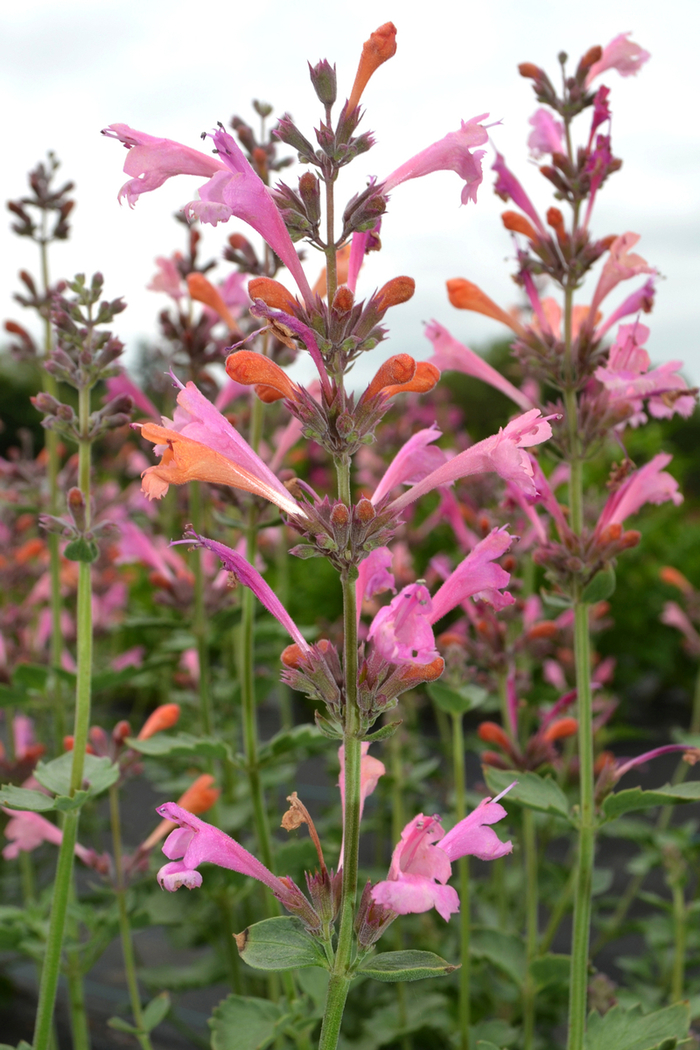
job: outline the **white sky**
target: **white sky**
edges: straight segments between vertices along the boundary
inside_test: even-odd
[[[308,134],[320,115],[305,63],[325,57],[337,63],[341,97],[349,92],[363,40],[382,22],[392,19],[398,27],[398,54],[375,74],[363,97],[367,112],[363,127],[374,129],[379,145],[351,166],[339,192],[341,201],[365,185],[367,175],[384,175],[467,118],[488,111],[504,124],[493,132],[494,140],[543,212],[550,203],[546,183],[526,159],[527,120],[537,106],[529,82],[517,76],[517,63],[530,60],[557,75],[556,53],[567,49],[573,64],[587,48],[627,30],[653,57],[636,78],[621,79],[614,71],[602,78],[612,89],[613,149],[625,166],[605,187],[592,226],[598,235],[635,230],[643,235],[637,250],[662,272],[648,349],[656,362],[683,358],[689,378],[700,382],[699,296],[700,242],[697,40],[700,34],[700,6],[690,0],[590,0],[581,6],[553,0],[496,0],[478,5],[446,0],[435,6],[389,5],[382,0],[357,0],[351,5],[334,5],[318,0],[186,3],[180,0],[27,0],[0,14],[0,77],[5,155],[0,174],[2,200],[25,193],[26,171],[53,148],[62,161],[62,174],[78,183],[71,241],[53,247],[53,276],[102,269],[109,297],[124,295],[130,308],[118,318],[117,332],[128,344],[153,332],[165,298],[144,290],[154,272],[153,258],[183,247],[183,233],[170,216],[193,196],[198,180],[182,176],[140,199],[134,211],[116,203],[125,153],[120,145],[99,135],[100,128],[115,121],[199,148],[199,134],[236,112],[252,123],[251,98],[273,102],[277,116],[288,109]],[[509,275],[510,239],[498,219],[505,206],[491,191],[492,174],[487,167],[477,206],[459,207],[460,179],[450,172],[407,183],[395,191],[382,229],[383,251],[365,265],[358,288],[365,293],[396,274],[409,273],[418,282],[415,299],[387,315],[394,337],[382,346],[383,356],[402,351],[428,356],[421,322],[435,316],[463,341],[478,346],[505,333],[496,322],[452,309],[443,291],[446,277],[467,276],[505,307],[517,297]],[[13,237],[4,222],[0,271],[1,315],[22,321],[23,309],[11,301],[20,267],[37,272],[34,245]],[[226,236],[242,224],[206,229],[204,245],[214,255]],[[318,270],[315,252],[306,267],[312,282]],[[380,357],[373,355],[365,370],[375,370]]]

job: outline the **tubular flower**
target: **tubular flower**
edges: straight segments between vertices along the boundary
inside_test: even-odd
[[[464,309],[483,314],[501,322],[510,328],[518,335],[525,335],[524,330],[519,322],[494,302],[475,284],[463,278],[454,278],[446,282],[449,300],[452,305],[459,309]]]
[[[16,859],[20,852],[31,852],[43,843],[47,842],[60,847],[63,839],[63,831],[38,813],[31,811],[18,811],[8,809],[4,811],[11,817],[5,828],[5,836],[10,840],[1,853],[6,860]],[[94,866],[94,862],[97,857],[95,853],[76,842],[75,855],[88,866]]]
[[[683,496],[678,490],[678,483],[671,475],[662,469],[670,463],[672,457],[664,452],[655,456],[643,467],[633,472],[608,499],[599,518],[595,532],[596,536],[600,537],[604,530],[612,525],[622,526],[626,518],[637,513],[645,503],[650,502],[658,505],[671,499],[676,506],[683,502]]]
[[[590,307],[589,322],[592,326],[595,322],[595,314],[600,304],[607,296],[620,282],[641,274],[656,274],[656,269],[649,266],[643,258],[630,250],[640,239],[640,235],[628,231],[615,239],[610,247],[609,255],[603,267]]]
[[[370,78],[379,66],[391,58],[396,52],[396,29],[392,22],[387,22],[371,34],[368,40],[364,42],[359,64],[349,99],[347,103],[347,112],[355,109]]]
[[[615,69],[624,77],[635,75],[646,61],[651,57],[650,53],[628,39],[632,33],[628,32],[617,35],[604,49],[600,59],[591,66],[586,77],[585,86],[588,88],[594,79],[608,69]]]
[[[171,727],[176,724],[180,716],[180,705],[173,703],[167,703],[156,708],[147,719],[138,734],[137,740],[144,740],[149,738],[155,734]]]
[[[428,665],[439,657],[435,644],[433,625],[450,611],[470,597],[487,602],[500,609],[513,602],[511,595],[500,591],[509,583],[510,575],[493,561],[507,551],[513,539],[503,528],[494,530],[473,549],[441,586],[432,599],[425,584],[418,583],[407,586],[375,616],[368,634],[382,657],[390,663]]]
[[[462,122],[459,130],[451,132],[407,161],[388,176],[383,183],[383,191],[388,192],[407,180],[423,176],[439,170],[453,170],[465,181],[461,196],[461,203],[466,204],[470,201],[476,202],[478,188],[483,178],[481,160],[485,151],[481,150],[471,151],[477,146],[485,144],[488,140],[487,128],[479,122],[489,115],[486,113]]]
[[[394,850],[387,878],[372,888],[373,900],[399,914],[422,913],[434,907],[446,922],[460,907],[459,897],[453,888],[445,885],[452,874],[451,862],[465,855],[474,855],[483,860],[493,860],[512,852],[512,843],[501,841],[490,826],[507,816],[506,811],[498,802],[504,792],[493,800],[485,799],[449,832],[445,834],[438,816],[417,815],[403,830],[400,841]]]
[[[285,264],[294,278],[307,304],[313,304],[312,293],[280,213],[268,189],[256,173],[231,135],[220,128],[211,136],[219,159],[212,157],[170,140],[153,137],[122,124],[112,124],[102,133],[119,140],[130,150],[123,170],[128,174],[136,176],[122,187],[118,197],[126,197],[131,207],[141,193],[156,189],[173,175],[184,174],[207,176],[210,180],[199,189],[199,199],[186,205],[186,214],[213,225],[235,216],[243,220],[259,233]]]
[[[268,403],[284,398],[294,401],[298,398],[299,388],[276,363],[263,355],[254,351],[240,350],[226,358],[226,371],[230,378],[241,385],[254,385],[259,397],[261,387],[264,395],[260,398]]]
[[[522,411],[527,411],[533,407],[531,400],[490,365],[479,355],[459,342],[439,322],[433,321],[425,329],[426,336],[433,344],[434,354],[430,360],[440,371],[454,370],[484,381],[511,399]]]
[[[525,449],[549,439],[552,433],[549,421],[552,417],[543,417],[538,409],[533,409],[512,420],[496,434],[481,441],[455,456],[430,473],[390,504],[391,510],[401,510],[421,496],[437,487],[474,474],[494,471],[505,480],[513,483],[528,496],[535,497],[537,491],[533,478],[533,468]]]
[[[565,153],[565,149],[563,137],[564,127],[560,121],[556,121],[548,110],[540,107],[528,121],[533,128],[528,139],[528,146],[533,155],[538,158],[547,153]]]
[[[220,795],[220,790],[214,786],[214,777],[209,774],[202,774],[187,788],[177,802],[177,806],[195,815],[204,813],[213,807]],[[139,852],[146,852],[150,850],[178,825],[171,820],[163,819],[139,848]]]
[[[228,327],[230,332],[241,334],[237,324],[218,289],[202,274],[197,272],[187,275],[187,285],[190,296],[193,300],[201,302],[216,312]]]
[[[218,410],[203,396],[194,383],[188,382],[184,387],[180,384],[174,423],[163,418],[163,426],[151,423],[141,425],[142,437],[163,447],[161,463],[142,472],[142,489],[149,499],[160,498],[167,492],[170,484],[181,484],[197,479],[241,489],[266,498],[286,513],[304,516],[303,507],[292,499],[284,486]]]

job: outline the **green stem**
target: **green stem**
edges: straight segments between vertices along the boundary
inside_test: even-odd
[[[392,830],[391,841],[395,843],[399,841],[405,822],[402,785],[403,781],[403,768],[401,738],[398,731],[389,739],[389,752],[391,776],[391,820]],[[399,1029],[405,1028],[407,1021],[406,990],[403,983],[398,982],[396,986],[397,1010],[397,1018]],[[402,950],[404,946],[401,926],[397,924],[392,929],[394,936],[395,950]],[[402,1037],[401,1044],[402,1050],[411,1050],[412,1044],[411,1036],[407,1034]]]
[[[117,784],[113,784],[109,790],[110,817],[115,873],[115,883],[114,890],[118,905],[120,933],[125,973],[134,1023],[139,1030],[136,1037],[143,1050],[152,1050],[149,1034],[145,1031],[141,999],[138,985],[131,927],[128,912],[126,889],[124,878],[119,799],[119,789]]]
[[[337,288],[337,258],[334,234],[334,187],[335,175],[330,175],[325,179],[326,215],[326,246],[325,250],[327,283],[327,303],[331,304]]]
[[[197,644],[199,667],[199,691],[201,728],[204,735],[210,736],[213,731],[212,706],[211,702],[208,633],[208,627],[205,604],[205,583],[202,562],[202,550],[192,552],[194,577],[194,632]],[[194,531],[201,534],[203,528],[201,488],[199,481],[192,481],[189,490],[189,505]]]
[[[588,978],[592,880],[594,858],[595,836],[592,701],[590,674],[590,643],[588,619],[588,605],[578,599],[574,602],[576,678],[578,696],[580,787],[579,837],[577,874],[575,887],[570,987],[568,1050],[582,1050],[585,1032]]]
[[[538,955],[548,952],[564,916],[569,907],[573,894],[577,874],[576,869],[572,867],[570,874],[557,902],[550,915],[547,926],[540,942]]]
[[[471,975],[470,952],[470,896],[469,859],[465,856],[458,860],[458,877],[460,889],[460,957],[461,966],[459,972],[459,1025],[461,1050],[469,1050],[469,1044]],[[463,718],[460,714],[452,716],[453,766],[456,822],[463,820],[466,815],[466,803],[465,786],[466,780]]]
[[[344,1007],[351,978],[351,968],[353,956],[353,937],[357,890],[360,823],[361,728],[357,698],[358,647],[355,584],[346,570],[341,576],[343,600],[344,634],[343,661],[346,689],[343,744],[344,748],[344,843],[340,921],[337,949],[329,983],[319,1046],[319,1050],[336,1050]],[[339,498],[348,508],[351,504],[350,461],[338,458],[336,465]]]
[[[51,1036],[53,1015],[60,969],[68,901],[72,883],[75,845],[77,841],[80,810],[76,809],[66,813],[63,826],[63,836],[59,852],[46,948],[33,1041],[33,1050],[47,1050]],[[77,663],[74,741],[69,793],[71,797],[82,788],[85,757],[90,719],[92,662],[92,642],[91,572],[89,563],[80,561],[79,566],[77,604]],[[90,408],[90,391],[87,386],[79,389],[79,451],[78,480],[85,502],[86,528],[90,527],[90,440],[88,436]]]
[[[68,986],[68,996],[72,1045],[73,1050],[90,1050],[90,1040],[86,1007],[82,969],[77,945],[67,944],[66,949],[66,974]],[[69,940],[73,931],[69,929],[68,935]],[[69,927],[73,925],[69,921]]]
[[[687,914],[682,882],[679,878],[672,881],[672,903],[674,938],[674,949],[670,996],[670,1002],[675,1003],[683,1000],[684,974],[686,947],[686,936]]]
[[[535,1025],[536,990],[531,970],[531,965],[537,953],[538,939],[538,886],[536,830],[532,811],[524,808],[522,812],[523,824],[523,845],[525,872],[526,902],[526,970],[523,988],[523,1050],[532,1050]]]

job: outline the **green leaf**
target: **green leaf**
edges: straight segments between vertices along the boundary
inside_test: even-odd
[[[62,795],[57,796],[54,800],[55,807],[58,811],[67,812],[81,808],[90,796],[89,791],[78,790],[73,797]]]
[[[315,725],[307,724],[300,724],[288,730],[282,730],[260,747],[258,759],[260,765],[269,763],[284,755],[301,751],[314,752],[323,747],[323,736],[321,732]]]
[[[440,682],[432,682],[427,687],[429,695],[438,708],[449,714],[460,715],[477,708],[483,704],[488,696],[488,691],[476,685],[466,684],[456,687],[450,687]]]
[[[34,775],[40,784],[57,795],[69,797],[70,793],[70,786],[73,752],[69,751],[48,763],[38,762]],[[100,757],[86,753],[84,762],[83,783],[87,783],[90,797],[100,794],[119,779],[119,767],[106,756]]]
[[[358,969],[358,975],[365,975],[382,982],[403,982],[419,980],[432,977],[444,976],[455,971],[458,967],[447,962],[432,952],[412,950],[381,953],[371,957]]]
[[[226,759],[232,757],[228,744],[220,738],[208,737],[196,737],[188,733],[169,734],[165,733],[158,733],[145,740],[138,740],[132,737],[126,739],[126,745],[138,752],[151,757],[159,757],[168,755],[179,756],[186,756],[197,755],[210,758]]]
[[[174,992],[210,986],[224,980],[226,976],[225,967],[215,954],[211,953],[204,956],[191,964],[181,966],[169,965],[162,965],[139,968],[139,977],[145,985],[151,988],[165,987]]]
[[[617,792],[608,796],[604,801],[602,807],[603,816],[606,821],[610,821],[627,812],[646,809],[656,806],[691,802],[700,800],[700,781],[691,781],[676,785],[668,784],[657,789],[645,791],[638,787]]]
[[[135,1034],[138,1033],[138,1028],[121,1018],[114,1016],[116,1017],[109,1018],[107,1022],[107,1026],[115,1030],[131,1034]]]
[[[584,1050],[655,1050],[663,1045],[665,1050],[670,1050],[687,1036],[690,1022],[688,1003],[680,1003],[650,1014],[643,1014],[640,1005],[628,1010],[616,1005],[602,1016],[596,1010],[589,1014],[587,1031],[584,1041]]]
[[[32,689],[41,692],[45,690],[47,681],[50,674],[50,669],[42,665],[26,664],[20,664],[15,669],[12,676],[12,685],[21,689]]]
[[[569,819],[569,806],[567,798],[557,784],[550,776],[542,777],[532,772],[506,771],[484,765],[483,770],[487,785],[494,795],[499,793],[515,780],[517,782],[507,795],[507,802],[516,802],[530,809],[552,814]]]
[[[16,1048],[7,1044],[0,1044],[0,1050],[32,1050],[32,1046],[22,1039]]]
[[[240,956],[252,968],[275,971],[280,971],[308,966],[327,966],[327,961],[318,943],[305,929],[301,921],[294,917],[275,917],[254,924],[235,937]]]
[[[589,582],[584,589],[581,596],[581,600],[586,603],[593,604],[608,599],[614,593],[616,586],[616,579],[615,572],[612,565],[608,565],[597,573]]]
[[[55,809],[55,800],[37,791],[20,788],[13,785],[3,785],[0,789],[0,805],[19,810],[28,810],[34,812],[48,812]]]
[[[211,1042],[211,1050],[265,1050],[275,1039],[277,1027],[283,1016],[281,1009],[277,1004],[264,999],[248,997],[231,994],[216,1007],[208,1023],[212,1031]]]
[[[81,536],[67,544],[63,552],[64,557],[72,561],[92,563],[99,557],[99,548],[96,542],[92,540],[88,540]]]
[[[315,1015],[319,1017],[323,1015],[326,1000],[329,977],[329,971],[315,967],[300,969],[296,975],[297,982],[301,990],[310,998],[315,1008]]]
[[[371,743],[387,739],[393,736],[397,729],[402,724],[402,720],[398,720],[393,722],[385,724],[377,730],[365,736],[363,739],[367,742]]]
[[[516,984],[521,985],[524,979],[526,966],[525,950],[522,939],[494,928],[478,927],[473,929],[470,941],[470,953],[477,957],[486,959],[504,971]]]
[[[533,960],[530,965],[530,971],[538,990],[553,984],[567,985],[570,977],[570,955],[548,953]]]
[[[476,1050],[502,1050],[498,1047],[494,1043],[484,1040],[479,1040],[476,1044]]]
[[[146,1006],[143,1011],[143,1027],[148,1033],[156,1027],[164,1020],[170,1009],[170,996],[166,990],[152,999]]]

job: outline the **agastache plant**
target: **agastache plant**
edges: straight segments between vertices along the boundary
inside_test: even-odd
[[[338,572],[343,598],[343,640],[340,650],[325,639],[310,645],[253,565],[250,544],[247,557],[195,531],[194,544],[216,552],[226,569],[284,625],[293,641],[283,655],[287,680],[327,706],[316,721],[324,733],[343,742],[343,848],[335,878],[321,871],[308,879],[312,899],[222,833],[168,805],[160,812],[181,824],[165,845],[171,863],[160,874],[165,887],[199,886],[198,864],[207,859],[263,880],[311,937],[308,947],[298,949],[299,965],[309,952],[331,970],[320,1047],[335,1048],[350,982],[363,968],[365,955],[394,913],[425,910],[439,899],[444,916],[457,909],[456,894],[445,887],[451,861],[471,852],[494,858],[509,849],[481,826],[503,818],[503,808],[489,801],[444,836],[438,818],[424,818],[423,839],[410,824],[386,882],[363,896],[358,912],[358,856],[363,785],[362,756],[368,742],[391,735],[394,725],[370,732],[374,722],[405,690],[440,676],[444,663],[433,647],[431,624],[473,593],[499,604],[509,575],[492,563],[512,542],[506,533],[485,540],[489,552],[474,552],[431,600],[422,587],[398,598],[404,607],[385,609],[365,648],[358,644],[357,582],[366,558],[387,544],[401,522],[404,509],[425,494],[465,477],[492,472],[534,497],[533,466],[527,450],[551,437],[551,424],[536,408],[524,413],[496,435],[435,466],[420,469],[416,461],[425,459],[419,441],[401,451],[374,497],[353,500],[352,458],[374,438],[376,428],[396,394],[431,391],[440,376],[437,367],[398,353],[380,365],[369,385],[359,396],[348,389],[347,374],[359,356],[372,351],[385,338],[384,315],[414,295],[414,280],[400,275],[361,301],[355,295],[364,253],[379,248],[378,231],[391,194],[402,182],[440,170],[454,170],[463,181],[462,203],[476,200],[487,133],[481,117],[474,118],[356,194],[340,213],[334,189],[339,171],[373,146],[373,134],[357,130],[363,115],[359,102],[370,77],[395,52],[395,27],[387,22],[365,43],[353,89],[336,118],[337,72],[325,60],[310,68],[312,83],[324,112],[314,143],[285,115],[274,132],[308,167],[295,190],[281,183],[271,192],[256,169],[221,124],[209,137],[214,153],[206,153],[114,123],[105,132],[128,148],[125,171],[131,177],[119,193],[130,205],[174,175],[187,174],[208,179],[185,209],[188,216],[215,225],[236,216],[249,224],[287,268],[296,286],[295,293],[268,275],[250,281],[251,312],[272,336],[311,355],[318,377],[318,392],[294,382],[264,354],[235,346],[225,365],[229,377],[266,403],[282,399],[306,438],[315,441],[331,457],[337,480],[336,494],[322,496],[300,479],[282,483],[255,449],[190,382],[180,388],[174,420],[140,425],[142,437],[154,442],[161,461],[144,472],[144,490],[150,498],[161,498],[170,485],[204,481],[245,491],[275,506],[304,541],[290,552],[301,558],[325,557]],[[237,940],[244,959],[269,971],[289,967],[264,946],[264,923],[251,928]],[[325,274],[313,290],[293,246],[303,239],[324,254]],[[393,980],[415,979],[421,973],[387,953],[374,961]],[[272,918],[291,946],[298,928]],[[450,965],[432,956],[431,973],[449,973]],[[395,497],[395,490],[409,482],[412,487]]]
[[[496,194],[516,209],[503,212],[502,223],[512,233],[517,267],[515,277],[527,304],[528,321],[504,310],[473,282],[459,277],[446,281],[451,305],[490,316],[508,326],[516,338],[511,347],[526,376],[527,396],[537,402],[539,384],[554,396],[547,409],[558,414],[550,446],[568,466],[568,507],[560,506],[540,466],[532,461],[538,500],[555,528],[556,539],[542,533],[533,558],[544,568],[553,599],[573,611],[580,785],[579,841],[570,983],[568,1050],[582,1050],[585,1035],[591,910],[591,889],[596,825],[589,609],[615,590],[614,559],[640,542],[639,532],[626,528],[626,521],[646,503],[682,502],[676,481],[664,470],[671,458],[661,453],[637,470],[624,450],[624,430],[654,417],[689,416],[697,396],[678,373],[679,361],[652,370],[645,344],[650,331],[639,319],[653,307],[656,271],[634,250],[640,235],[628,232],[597,236],[592,233],[593,208],[606,180],[621,168],[621,161],[612,154],[610,89],[599,81],[602,74],[614,69],[624,76],[636,73],[650,55],[622,34],[606,48],[592,47],[569,74],[566,54],[559,55],[562,87],[557,89],[545,71],[529,61],[519,66],[520,75],[531,81],[540,107],[532,118],[528,145],[557,201],[543,215],[498,151],[494,164]],[[484,380],[523,407],[523,394],[492,373],[436,322],[426,332],[436,348],[433,360]],[[623,448],[624,460],[610,475],[609,495],[594,525],[584,501],[584,467],[611,436]],[[497,742],[515,768],[545,759],[546,730],[527,744],[532,755],[523,754],[512,735],[483,727],[482,738]],[[606,318],[607,296],[622,283],[642,280]],[[588,303],[576,303],[575,294],[599,259],[602,264]],[[547,281],[556,286],[558,297],[542,297]],[[531,1015],[524,1044],[530,1047],[533,1034]],[[582,124],[584,133],[576,144],[573,128]],[[612,345],[604,340],[613,332]]]

